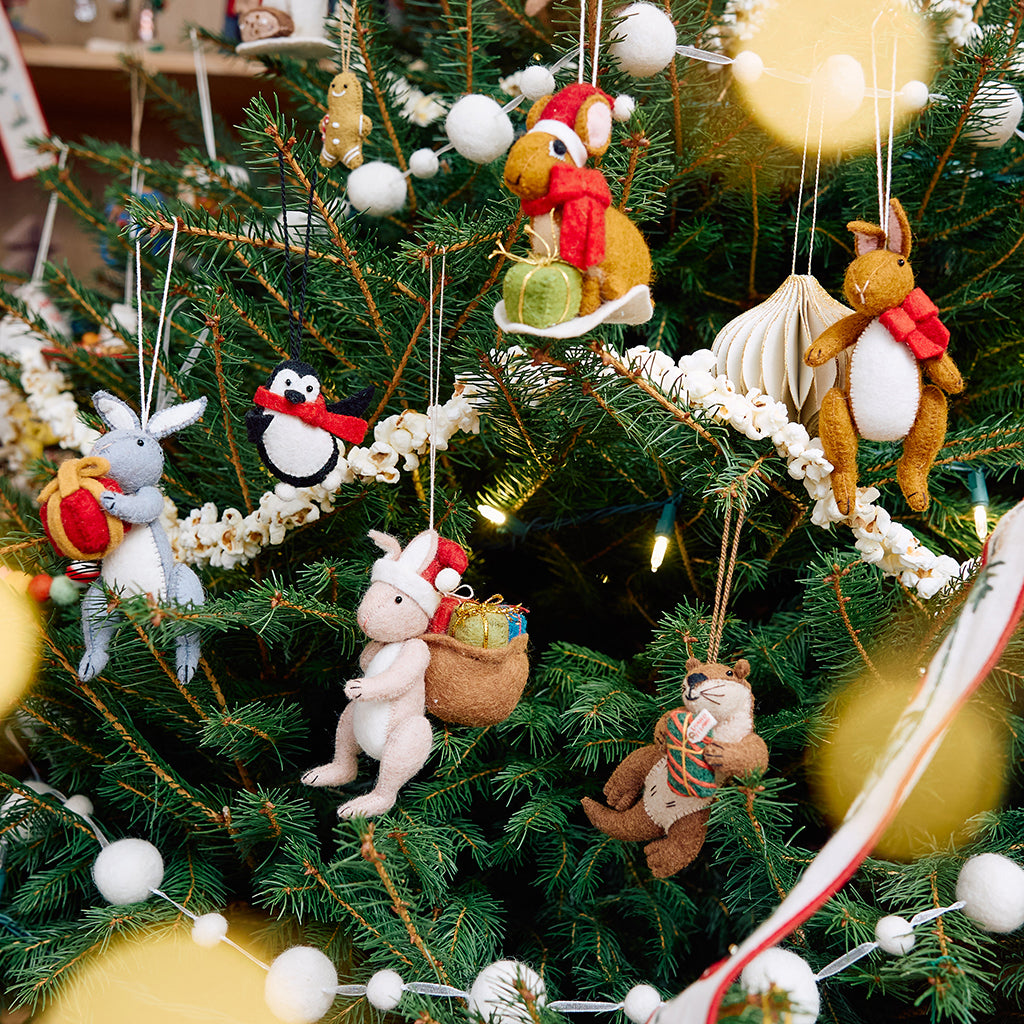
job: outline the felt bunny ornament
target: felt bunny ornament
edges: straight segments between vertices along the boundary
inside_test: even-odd
[[[600,170],[585,167],[588,158],[602,155],[610,145],[613,110],[612,98],[595,86],[576,83],[535,101],[527,117],[527,132],[513,144],[504,166],[504,185],[520,198],[522,211],[529,216],[535,256],[554,253],[583,273],[580,319],[594,314],[605,303],[623,299],[635,289],[644,292],[642,319],[628,319],[621,322],[639,323],[653,314],[647,289],[652,273],[650,251],[639,229],[613,204],[607,182]]]
[[[338,721],[333,761],[305,772],[301,782],[311,786],[339,786],[353,781],[358,774],[357,753],[362,750],[381,764],[374,789],[339,806],[339,817],[380,815],[393,807],[401,787],[423,767],[431,750],[432,730],[426,715],[426,675],[432,652],[422,637],[434,624],[434,619],[446,610],[443,595],[454,590],[466,565],[465,554],[457,544],[440,538],[433,529],[416,536],[404,549],[394,537],[372,530],[368,535],[385,554],[374,563],[370,586],[357,611],[357,623],[371,641],[359,657],[364,676],[347,681],[344,694],[351,699]]]
[[[820,411],[819,430],[826,458],[833,464],[832,488],[840,514],[849,515],[856,505],[858,436],[875,441],[903,441],[903,453],[897,468],[897,480],[911,510],[923,511],[929,503],[927,475],[946,434],[947,400],[944,393],[959,394],[965,384],[946,350],[950,333],[939,320],[937,308],[916,284],[910,264],[911,236],[909,222],[898,199],[891,199],[887,229],[858,220],[847,224],[855,239],[856,257],[845,272],[844,295],[855,312],[833,324],[815,340],[803,358],[808,366],[817,367],[852,347],[847,388],[833,387],[824,397]],[[933,383],[922,383],[922,371]]]
[[[202,605],[205,595],[196,574],[187,566],[175,562],[169,541],[160,522],[165,500],[159,486],[165,459],[159,440],[197,421],[205,411],[206,397],[157,411],[143,424],[128,403],[102,390],[93,395],[93,403],[108,431],[94,443],[92,455],[109,463],[107,475],[121,490],[104,490],[98,499],[106,512],[132,527],[125,530],[122,542],[102,558],[100,579],[92,584],[82,600],[82,624],[86,650],[77,671],[81,680],[88,681],[102,671],[108,660],[108,645],[117,627],[118,614],[109,610],[104,586],[124,597],[150,593],[156,600],[177,604]],[[187,632],[177,639],[176,669],[178,678],[186,683],[197,669],[201,646],[198,631]]]

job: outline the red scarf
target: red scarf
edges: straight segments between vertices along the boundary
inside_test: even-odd
[[[590,267],[599,265],[605,258],[605,211],[611,202],[611,194],[602,172],[596,169],[579,168],[561,163],[553,166],[550,173],[548,192],[542,198],[520,201],[523,212],[532,218],[561,207],[560,257],[584,272]]]
[[[943,355],[947,349],[950,333],[938,318],[938,309],[920,288],[915,288],[899,306],[890,309],[880,316],[879,320],[897,341],[907,344],[917,359],[922,360],[934,358]]]
[[[282,396],[273,393],[265,387],[259,386],[254,397],[255,404],[268,410],[295,416],[308,425],[320,428],[343,440],[356,444],[362,442],[368,428],[367,422],[360,418],[333,413],[327,410],[323,395],[319,395],[314,402],[292,403]]]

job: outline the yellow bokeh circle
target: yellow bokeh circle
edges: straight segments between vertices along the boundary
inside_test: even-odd
[[[1008,736],[999,714],[977,697],[959,712],[934,758],[875,847],[873,854],[884,859],[910,860],[950,844],[967,841],[978,824],[969,819],[999,806],[1006,780]],[[836,828],[862,787],[870,771],[885,749],[890,731],[909,702],[917,684],[909,681],[895,684],[858,684],[849,688],[837,701],[838,714],[831,732],[810,758],[810,775],[815,796],[830,825]]]
[[[3,653],[0,659],[0,714],[9,708],[27,688],[34,676],[38,661],[41,633],[38,605],[28,594],[26,588],[31,577],[20,571],[0,566],[0,649]]]

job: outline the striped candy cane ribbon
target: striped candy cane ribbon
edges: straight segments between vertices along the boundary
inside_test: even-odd
[[[709,968],[702,977],[652,1015],[651,1024],[715,1024],[722,996],[747,963],[794,931],[841,888],[861,864],[920,778],[964,703],[990,673],[1013,632],[1024,609],[1024,501],[1004,515],[988,540],[979,570],[963,608],[929,666],[909,704],[890,735],[886,751],[877,762],[838,830],[819,852],[780,906],[727,958]]]

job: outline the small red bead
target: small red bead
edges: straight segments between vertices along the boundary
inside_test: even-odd
[[[49,598],[52,577],[46,574],[38,574],[33,577],[28,584],[27,591],[31,597],[41,604]]]

